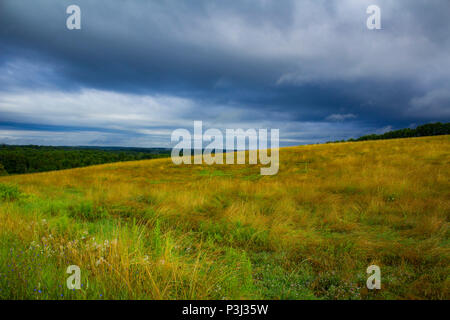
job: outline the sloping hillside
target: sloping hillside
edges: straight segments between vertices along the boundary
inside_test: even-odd
[[[261,176],[257,165],[174,165],[170,159],[117,163],[63,171],[0,177],[0,298],[53,299],[223,299],[255,298],[286,299],[378,299],[417,298],[450,299],[448,272],[450,254],[449,239],[450,191],[450,136],[305,146],[280,149],[280,172],[274,176]],[[366,289],[367,267],[374,264],[381,267],[382,290],[370,291]],[[68,265],[79,265],[82,275],[82,290],[69,291],[66,286]]]

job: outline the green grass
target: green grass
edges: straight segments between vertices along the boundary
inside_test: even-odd
[[[17,187],[17,186],[8,185],[4,184],[0,184],[0,200],[5,201],[12,201],[16,200],[20,197],[20,193],[18,188]]]

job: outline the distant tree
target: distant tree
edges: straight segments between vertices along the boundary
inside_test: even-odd
[[[0,176],[4,176],[9,174],[8,173],[5,169],[3,165],[0,163]]]

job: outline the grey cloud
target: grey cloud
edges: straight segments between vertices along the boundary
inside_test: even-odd
[[[446,121],[450,119],[447,89],[450,85],[450,43],[449,28],[450,2],[446,0],[424,1],[355,0],[253,1],[137,1],[38,0],[33,2],[21,0],[1,0],[0,5],[0,121],[60,124],[94,128],[117,128],[136,131],[168,126],[188,125],[192,118],[221,126],[264,124],[270,118],[272,124],[285,123],[285,139],[314,141],[313,136],[299,137],[297,124],[313,123],[335,135],[338,127],[348,137],[390,125],[395,128],[433,120]],[[82,9],[82,30],[70,31],[65,28],[66,6],[77,3]],[[365,28],[366,6],[377,3],[382,9],[382,30],[370,31]],[[317,141],[325,139],[315,130]],[[159,101],[159,109],[148,100]],[[334,122],[327,128],[322,122]],[[73,101],[74,97],[80,98],[77,105]],[[296,132],[296,137],[289,136],[290,132]],[[112,104],[111,111],[105,104]]]
[[[350,119],[355,119],[356,117],[356,115],[349,113],[351,114],[333,114],[328,116],[325,120],[334,121],[342,121]]]

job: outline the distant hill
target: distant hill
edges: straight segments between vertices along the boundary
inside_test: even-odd
[[[61,147],[29,145],[25,146],[13,145],[0,145],[0,175],[30,173],[68,169],[115,162],[141,160],[166,157],[170,156],[170,149],[166,148],[149,148],[115,147],[87,146],[74,147],[66,146]],[[425,124],[413,129],[408,128],[387,132],[383,134],[372,134],[363,136],[356,139],[349,139],[348,142],[360,141],[388,139],[445,135],[450,134],[450,123],[438,123]],[[336,142],[345,142],[345,140],[341,140]]]
[[[26,146],[8,145],[0,145],[0,175],[29,173],[68,169],[115,162],[140,160],[167,157],[170,153],[170,149],[158,148],[137,148],[115,147],[64,147],[42,146],[30,145]]]

